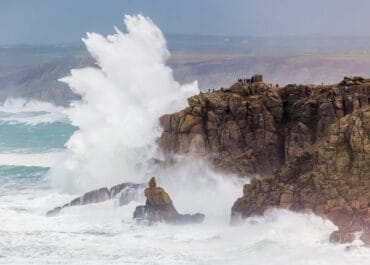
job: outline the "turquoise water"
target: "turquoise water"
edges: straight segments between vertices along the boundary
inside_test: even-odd
[[[17,193],[22,190],[26,190],[33,187],[35,188],[39,188],[48,186],[45,176],[49,169],[48,167],[26,166],[0,166],[0,185],[3,192],[2,194]]]
[[[47,151],[51,149],[63,149],[66,142],[70,137],[76,128],[70,125],[67,120],[61,121],[42,122],[35,124],[30,124],[23,122],[19,122],[20,117],[23,121],[27,121],[27,117],[31,122],[34,118],[46,115],[46,112],[38,112],[23,114],[23,115],[1,112],[0,113],[0,152],[36,152]],[[7,118],[5,122],[3,118]]]
[[[62,153],[65,149],[64,145],[76,129],[75,127],[71,126],[67,118],[61,114],[56,115],[48,111],[10,112],[0,111],[0,196],[5,194],[14,193],[33,188],[46,188],[48,184],[45,177],[49,169],[51,162],[47,160],[55,158],[55,154]]]

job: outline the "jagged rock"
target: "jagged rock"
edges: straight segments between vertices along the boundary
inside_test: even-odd
[[[188,99],[189,107],[177,113],[163,116],[161,121],[164,131],[159,142],[164,152],[199,155],[210,160],[217,168],[248,176],[258,175],[259,179],[253,179],[243,190],[243,196],[236,201],[232,208],[232,220],[262,214],[270,207],[284,208],[296,211],[310,211],[331,220],[339,229],[331,235],[330,240],[337,242],[351,242],[354,238],[354,233],[362,231],[361,238],[366,244],[370,244],[370,121],[370,79],[359,77],[346,77],[337,85],[290,85],[277,89],[262,83],[237,83],[225,90],[199,94]],[[180,131],[181,122],[187,115],[197,117],[196,130]],[[190,145],[196,135],[198,142],[204,144],[204,152],[194,152]]]
[[[244,195],[235,202],[232,208],[232,215],[233,219],[241,217],[246,218],[253,215],[263,214],[270,207],[284,208],[296,211],[305,211],[309,210],[332,221],[339,229],[330,236],[331,241],[344,243],[354,241],[356,232],[362,232],[361,238],[366,244],[370,244],[370,142],[370,105],[341,118],[335,123],[328,126],[326,135],[313,145],[306,148],[300,154],[286,162],[277,172],[268,178],[254,179],[244,187]]]
[[[135,210],[133,215],[134,219],[143,221],[144,220],[149,221],[149,223],[160,222],[164,222],[174,224],[201,223],[205,217],[203,214],[197,213],[193,215],[187,214],[179,214],[175,208],[167,192],[165,192],[163,188],[156,186],[155,178],[151,178],[149,182],[149,187],[145,189],[144,193],[146,198],[146,205],[137,206]]]
[[[127,183],[123,183],[112,187],[108,190],[108,188],[102,188],[88,192],[83,195],[72,200],[71,202],[59,207],[57,207],[47,212],[46,216],[53,216],[57,214],[64,208],[72,206],[81,205],[104,202],[105,201],[119,196],[119,206],[125,205],[134,200],[138,199],[140,195],[139,194],[141,190],[145,187],[144,184]]]
[[[166,153],[193,154],[209,159],[217,168],[242,175],[255,175],[267,176],[279,169],[288,161],[302,155],[306,149],[326,136],[329,125],[358,109],[367,105],[370,97],[370,80],[359,77],[346,77],[341,83],[334,85],[288,85],[280,89],[261,83],[244,84],[239,82],[227,89],[196,95],[188,99],[189,107],[179,112],[162,116],[160,120],[164,130],[160,140],[161,149]]]
[[[102,202],[110,199],[110,197],[111,197],[108,189],[106,188],[99,188],[101,189],[94,190],[86,193],[81,197],[76,199],[71,202],[71,205],[82,205],[96,203]]]
[[[110,193],[110,197],[113,198],[119,196],[119,206],[121,206],[126,205],[132,201],[138,201],[138,200],[141,196],[140,197],[140,193],[145,186],[145,184],[126,183],[122,183],[115,186],[111,187],[109,191]]]

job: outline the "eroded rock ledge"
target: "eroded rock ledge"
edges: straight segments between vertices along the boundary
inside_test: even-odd
[[[145,188],[145,184],[141,184],[126,182],[128,183],[122,183],[114,186],[109,189],[106,187],[90,191],[86,193],[81,196],[74,199],[70,202],[63,205],[55,208],[47,212],[45,216],[52,216],[56,215],[65,208],[74,206],[91,204],[103,202],[112,199],[117,198],[120,206],[125,205],[135,200],[137,201],[141,199],[140,192]]]
[[[273,87],[262,82],[248,83],[239,82],[226,89],[196,95],[188,99],[189,107],[177,113],[162,116],[161,121],[164,131],[159,141],[163,152],[185,154],[190,153],[209,158],[217,168],[242,175],[268,175],[277,170],[288,161],[302,155],[306,149],[324,137],[330,124],[360,108],[367,105],[370,95],[370,80],[359,77],[346,78],[338,84],[332,85],[290,85],[280,88]]]

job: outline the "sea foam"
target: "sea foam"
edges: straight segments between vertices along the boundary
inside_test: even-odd
[[[36,126],[42,124],[48,124],[52,123],[57,122],[69,123],[67,116],[64,112],[65,109],[48,102],[43,102],[35,100],[29,100],[21,98],[8,98],[5,102],[0,105],[0,125],[5,124],[14,125],[19,124],[23,124],[32,126]]]

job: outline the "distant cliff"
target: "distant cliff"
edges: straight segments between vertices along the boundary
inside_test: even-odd
[[[227,89],[208,93],[203,93],[189,98],[189,107],[177,113],[163,116],[161,122],[164,129],[161,139],[161,146],[164,151],[185,154],[190,153],[210,159],[220,169],[250,176],[254,174],[262,176],[244,187],[243,196],[236,201],[232,208],[232,219],[245,218],[254,215],[263,214],[265,210],[272,207],[285,208],[296,211],[312,211],[321,216],[329,218],[340,229],[331,235],[331,240],[337,242],[351,242],[355,237],[354,232],[363,231],[361,239],[370,245],[370,108],[368,104],[370,97],[370,80],[359,77],[346,78],[336,85],[290,85],[279,88],[259,82],[253,83],[238,82]]]
[[[195,53],[190,47],[194,48],[194,38],[179,41],[171,40],[185,45],[184,49],[171,49],[172,55],[168,63],[173,70],[174,78],[181,83],[186,83],[198,80],[200,89],[204,91],[210,88],[230,85],[237,77],[247,73],[260,72],[264,73],[269,80],[274,83],[284,84],[297,82],[310,83],[333,83],[344,75],[357,73],[364,75],[370,72],[370,56],[363,53],[364,49],[370,46],[363,40],[354,41],[353,37],[340,41],[336,39],[329,42],[325,41],[326,45],[321,52],[316,50],[318,41],[322,41],[322,38],[309,41],[315,45],[315,50],[307,50],[307,39],[297,42],[297,36],[279,44],[272,40],[261,39],[254,44],[255,49],[250,50],[251,42],[246,45],[247,50],[238,48],[230,43],[221,39],[225,49],[214,51],[215,40],[211,38],[199,46]],[[67,85],[56,80],[69,74],[70,69],[96,66],[93,60],[88,54],[82,45],[19,46],[0,47],[0,103],[10,97],[18,97],[53,102],[59,105],[67,106],[71,100],[80,98],[70,90]],[[351,46],[356,45],[350,49],[332,49],[336,45]],[[172,45],[169,41],[170,48],[177,48]]]

